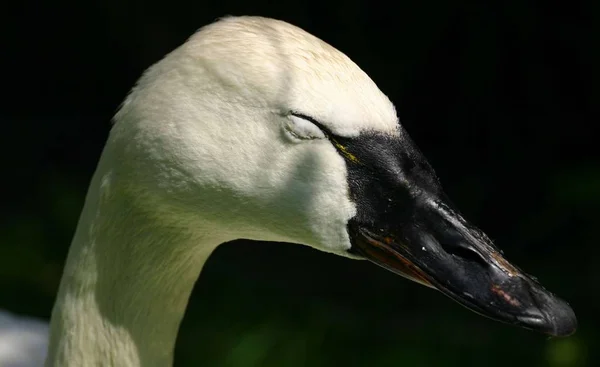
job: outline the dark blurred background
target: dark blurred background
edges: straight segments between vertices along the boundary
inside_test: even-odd
[[[402,279],[371,264],[343,259],[300,246],[260,243],[228,243],[217,249],[206,265],[194,291],[176,346],[176,366],[592,366],[599,365],[599,318],[600,248],[598,239],[600,184],[597,135],[591,131],[598,124],[600,3],[510,1],[408,1],[381,3],[363,0],[325,1],[127,1],[107,0],[103,2],[52,1],[6,5],[2,47],[2,101],[0,105],[2,174],[0,238],[0,309],[48,319],[66,255],[88,185],[108,133],[112,115],[143,70],[186,40],[196,29],[226,14],[271,16],[296,24],[343,51],[367,72],[396,105],[403,124],[435,168],[450,197],[467,218],[483,229],[512,260],[574,306],[581,327],[571,338],[553,339],[486,319],[466,310],[437,292]]]

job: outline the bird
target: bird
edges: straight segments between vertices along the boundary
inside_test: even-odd
[[[199,29],[187,41],[145,71],[115,114],[109,135],[90,184],[65,265],[51,317],[46,366],[171,366],[177,333],[194,284],[212,251],[222,243],[237,239],[293,243],[356,260],[366,260],[444,294],[473,311],[496,320],[557,337],[573,334],[578,323],[571,307],[509,261],[483,232],[469,223],[449,201],[432,167],[401,125],[394,105],[360,67],[342,52],[308,32],[285,21],[257,16],[225,16]]]

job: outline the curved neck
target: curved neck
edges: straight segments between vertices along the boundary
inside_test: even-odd
[[[193,230],[173,213],[149,210],[139,201],[134,200],[128,189],[121,184],[119,175],[109,169],[111,161],[105,151],[90,186],[76,232],[72,242],[60,287],[52,315],[47,366],[85,366],[100,365],[131,366],[170,366],[179,325],[183,316],[194,284],[208,256],[221,241],[202,236],[201,231]]]

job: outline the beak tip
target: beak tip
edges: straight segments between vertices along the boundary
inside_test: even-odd
[[[578,325],[577,319],[574,311],[570,305],[565,301],[555,296],[548,292],[542,295],[538,300],[538,305],[542,305],[539,309],[540,316],[537,325],[540,330],[551,336],[558,337],[566,337],[575,333]],[[533,323],[535,329],[536,323]]]
[[[546,314],[547,318],[552,329],[550,333],[552,336],[561,337],[566,337],[574,334],[578,326],[577,319],[573,310],[565,301],[559,300],[557,298],[557,303],[558,303],[551,314],[549,313]]]

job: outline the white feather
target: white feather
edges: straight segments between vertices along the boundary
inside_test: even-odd
[[[346,165],[342,157],[313,123],[290,115],[292,111],[311,117],[336,134],[351,137],[368,130],[398,135],[399,127],[394,106],[365,73],[345,55],[301,29],[281,21],[257,17],[229,17],[205,27],[145,73],[121,107],[91,183],[69,254],[52,316],[47,366],[76,366],[109,365],[130,366],[171,365],[176,336],[191,290],[207,258],[218,244],[240,238],[299,243],[346,257],[350,244],[346,223],[357,212],[348,192]]]

